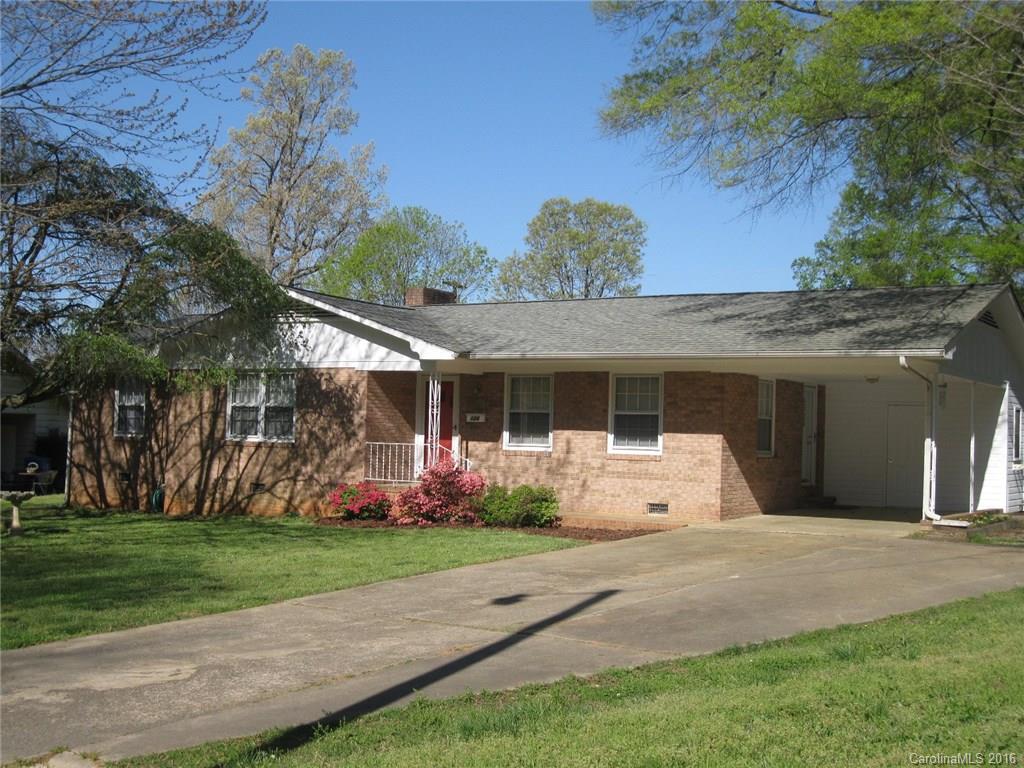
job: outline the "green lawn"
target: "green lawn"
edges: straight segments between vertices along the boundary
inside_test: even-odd
[[[294,735],[276,733],[126,761],[121,766],[361,766],[556,766],[560,767],[633,766],[739,766],[912,765],[911,755],[995,754],[1016,756],[1016,765],[1024,761],[1024,590],[1015,590],[866,624],[803,634],[787,640],[705,656],[505,692],[432,702],[421,700],[401,709],[379,712],[335,728]]]
[[[237,609],[431,571],[573,546],[570,540],[489,529],[351,529],[319,527],[299,518],[259,519],[243,517],[174,520],[148,514],[65,511],[47,505],[61,502],[60,496],[33,500],[22,509],[23,535],[15,537],[4,536],[0,548],[0,648],[15,648],[64,638]]]

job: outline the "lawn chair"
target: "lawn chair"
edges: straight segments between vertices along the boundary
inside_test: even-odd
[[[58,473],[56,470],[49,470],[47,471],[37,472],[33,480],[32,490],[38,495],[44,495],[52,493],[55,480]]]

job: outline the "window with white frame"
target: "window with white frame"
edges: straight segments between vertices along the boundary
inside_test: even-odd
[[[542,450],[550,449],[552,444],[552,376],[529,376],[509,375],[507,383],[508,388],[505,442],[506,447]]]
[[[294,438],[295,404],[295,376],[293,372],[272,373],[268,372],[246,372],[238,374],[229,386],[228,411],[228,437],[234,439],[263,440],[290,440]]]
[[[136,378],[126,378],[118,382],[115,394],[115,435],[122,436],[138,436],[144,433],[145,426],[146,392],[145,382]]]
[[[1022,428],[1022,412],[1020,407],[1014,407],[1012,427],[1012,438],[1013,462],[1021,462],[1022,458]]]
[[[659,452],[661,448],[661,376],[614,375],[612,383],[612,405],[610,450],[624,452]]]
[[[764,455],[772,455],[774,450],[774,424],[775,382],[766,380],[759,380],[758,386],[757,437],[757,453]]]

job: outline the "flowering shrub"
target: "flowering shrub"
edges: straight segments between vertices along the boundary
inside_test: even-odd
[[[392,503],[390,497],[371,482],[361,482],[355,485],[342,483],[328,495],[328,505],[334,514],[340,515],[345,519],[378,520],[387,519],[392,507]]]
[[[475,524],[479,522],[474,510],[476,500],[481,494],[486,484],[482,476],[457,466],[450,460],[445,459],[425,471],[418,486],[402,491],[390,518],[398,525],[429,525],[439,523],[460,523]]]

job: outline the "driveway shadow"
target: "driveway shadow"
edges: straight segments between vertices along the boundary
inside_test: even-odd
[[[297,749],[323,735],[325,731],[336,728],[354,719],[384,708],[437,682],[460,672],[521,643],[537,633],[569,619],[617,594],[618,589],[600,591],[561,611],[524,627],[518,631],[479,648],[431,670],[404,681],[309,723],[283,731],[274,738],[255,747],[256,751],[280,754]],[[492,604],[509,605],[525,600],[529,595],[515,594],[492,600]],[[228,764],[221,764],[216,768],[228,768]]]

